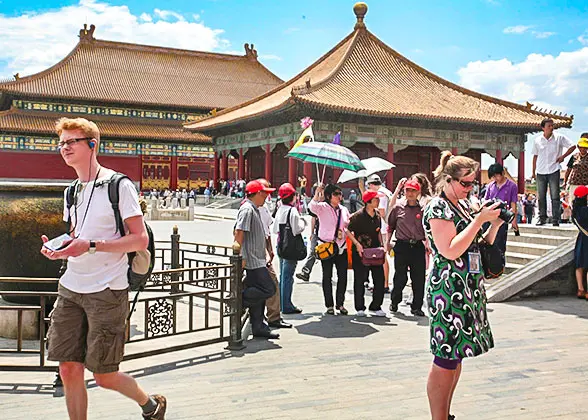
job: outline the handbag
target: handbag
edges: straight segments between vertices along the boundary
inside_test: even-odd
[[[318,229],[317,232],[317,238],[323,242],[319,244],[315,247],[315,253],[317,258],[322,261],[327,260],[339,254],[339,248],[336,242],[337,232],[338,231],[341,217],[341,208],[339,211],[337,222],[335,226],[335,230],[332,241],[326,242],[319,238],[318,237]]]
[[[287,215],[287,222],[279,225],[279,231],[277,252],[279,257],[286,260],[300,261],[305,259],[307,255],[307,249],[301,234],[295,235],[293,233],[290,219],[292,208],[292,206]]]
[[[368,248],[364,249],[361,257],[361,261],[363,265],[368,266],[376,266],[383,265],[385,261],[385,250],[381,246],[377,248]]]

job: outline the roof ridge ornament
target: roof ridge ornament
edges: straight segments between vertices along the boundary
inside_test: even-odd
[[[363,2],[359,2],[354,5],[353,10],[356,16],[357,20],[357,21],[354,27],[355,30],[360,29],[365,29],[366,27],[364,20],[365,15],[367,14],[368,8],[367,4]]]
[[[258,54],[254,47],[254,43],[253,45],[252,43],[250,47],[248,43],[245,43],[244,46],[247,59],[248,57],[250,60],[254,60],[257,61],[258,55]]]
[[[81,42],[90,42],[95,40],[94,36],[93,36],[95,29],[96,28],[94,24],[91,24],[89,30],[86,23],[82,28],[79,33],[79,37]]]

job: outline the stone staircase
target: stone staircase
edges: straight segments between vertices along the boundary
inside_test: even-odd
[[[509,231],[507,245],[505,274],[499,278],[486,281],[489,300],[494,302],[503,301],[513,297],[541,280],[546,278],[570,262],[572,257],[577,230],[573,224],[563,224],[559,227],[547,226],[519,225],[520,236],[515,236],[513,231]]]

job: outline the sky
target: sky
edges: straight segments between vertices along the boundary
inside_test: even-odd
[[[423,67],[446,79],[476,91],[519,103],[530,102],[542,107],[574,115],[573,129],[559,131],[576,141],[582,131],[588,131],[588,95],[581,94],[588,91],[588,0],[414,0],[409,2],[394,0],[369,0],[365,21],[367,28],[389,46]],[[355,19],[352,9],[355,1],[333,0],[267,0],[205,0],[156,2],[151,0],[80,0],[32,0],[28,1],[0,0],[0,80],[19,72],[21,76],[44,70],[66,56],[77,43],[77,34],[84,23],[96,25],[95,38],[198,50],[244,54],[243,43],[253,43],[259,55],[259,60],[282,79],[287,80],[311,64],[353,30]],[[516,176],[516,159],[509,157],[505,164]],[[526,173],[530,174],[530,141],[527,141]],[[493,160],[487,155],[482,162],[484,168]]]

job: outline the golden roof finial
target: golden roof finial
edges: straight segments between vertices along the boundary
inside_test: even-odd
[[[94,37],[95,25],[91,24],[89,30],[86,23],[84,26],[80,31],[79,34],[80,41],[94,41]]]
[[[357,21],[354,28],[355,29],[365,28],[364,18],[367,13],[368,9],[368,7],[366,3],[362,2],[359,2],[354,5],[353,10],[356,16],[357,20]]]

